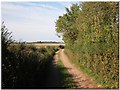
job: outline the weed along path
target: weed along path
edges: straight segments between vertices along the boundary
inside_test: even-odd
[[[61,51],[60,49],[60,58],[65,67],[66,68],[67,68],[69,72],[72,76],[75,82],[76,82],[77,88],[99,88],[102,86],[100,85],[99,85],[94,81],[91,79],[84,73],[80,70],[76,68],[73,64],[71,64],[67,56],[65,55],[64,50],[63,48]]]
[[[50,66],[48,74],[46,78],[47,82],[46,80],[45,88],[55,89],[59,89],[62,88],[60,89],[69,88],[75,88],[76,86],[74,82],[73,81],[72,77],[69,73],[68,71],[64,66],[61,61],[59,57],[59,51],[57,51],[56,54],[55,54],[53,59],[51,63],[50,62]]]
[[[57,53],[58,53],[57,51],[54,57],[52,62],[51,62],[49,74],[47,78],[46,87],[47,88],[60,88],[61,87],[60,83],[59,72],[57,67],[58,57]]]
[[[62,88],[100,88],[100,85],[97,84],[85,74],[80,70],[76,68],[73,64],[71,64],[67,56],[65,55],[64,50],[65,49],[60,49],[62,50],[57,51],[51,63],[50,64],[50,69],[46,78],[47,78],[46,81],[47,79],[45,86],[45,88],[57,89]]]

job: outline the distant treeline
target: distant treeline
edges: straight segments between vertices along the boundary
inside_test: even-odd
[[[13,42],[16,43],[24,43],[28,44],[41,43],[41,44],[44,43],[55,43],[60,44],[64,44],[64,42],[60,42],[52,41],[38,41],[34,42]]]

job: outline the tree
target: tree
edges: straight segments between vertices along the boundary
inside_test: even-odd
[[[74,44],[75,40],[77,39],[78,31],[75,25],[74,25],[76,22],[77,17],[78,19],[79,6],[77,4],[73,4],[71,8],[70,9],[66,8],[67,13],[62,16],[59,16],[59,18],[56,23],[56,31],[59,33],[63,33],[63,40],[66,42],[64,43],[69,43]]]
[[[2,22],[1,29],[1,33],[2,47],[2,56],[4,59],[6,54],[7,56],[8,52],[8,49],[7,49],[9,45],[13,42],[12,38],[12,34],[11,36],[12,32],[9,32],[4,23],[5,22]]]

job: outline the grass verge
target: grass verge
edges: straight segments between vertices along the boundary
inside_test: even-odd
[[[65,49],[65,53],[68,57],[69,59],[70,57],[70,62],[74,64],[75,64],[76,67],[81,70],[85,73],[88,74],[86,75],[90,77],[94,79],[93,80],[97,82],[97,83],[102,85],[101,88],[110,88],[110,84],[111,85],[109,82],[107,82],[96,74],[97,73],[93,73],[95,72],[91,70],[77,61],[75,56],[73,57],[72,53],[66,50]]]
[[[72,77],[72,76],[64,66],[61,60],[60,59],[59,57],[58,63],[58,67],[59,71],[60,79],[61,82],[60,82],[63,88],[77,88],[77,87]]]

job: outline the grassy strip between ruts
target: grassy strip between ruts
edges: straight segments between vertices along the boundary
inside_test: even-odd
[[[60,79],[61,82],[60,82],[63,88],[77,88],[77,87],[72,77],[72,76],[64,66],[61,60],[60,59],[60,55],[57,56],[59,56],[58,63],[58,65],[57,63],[59,71]]]

